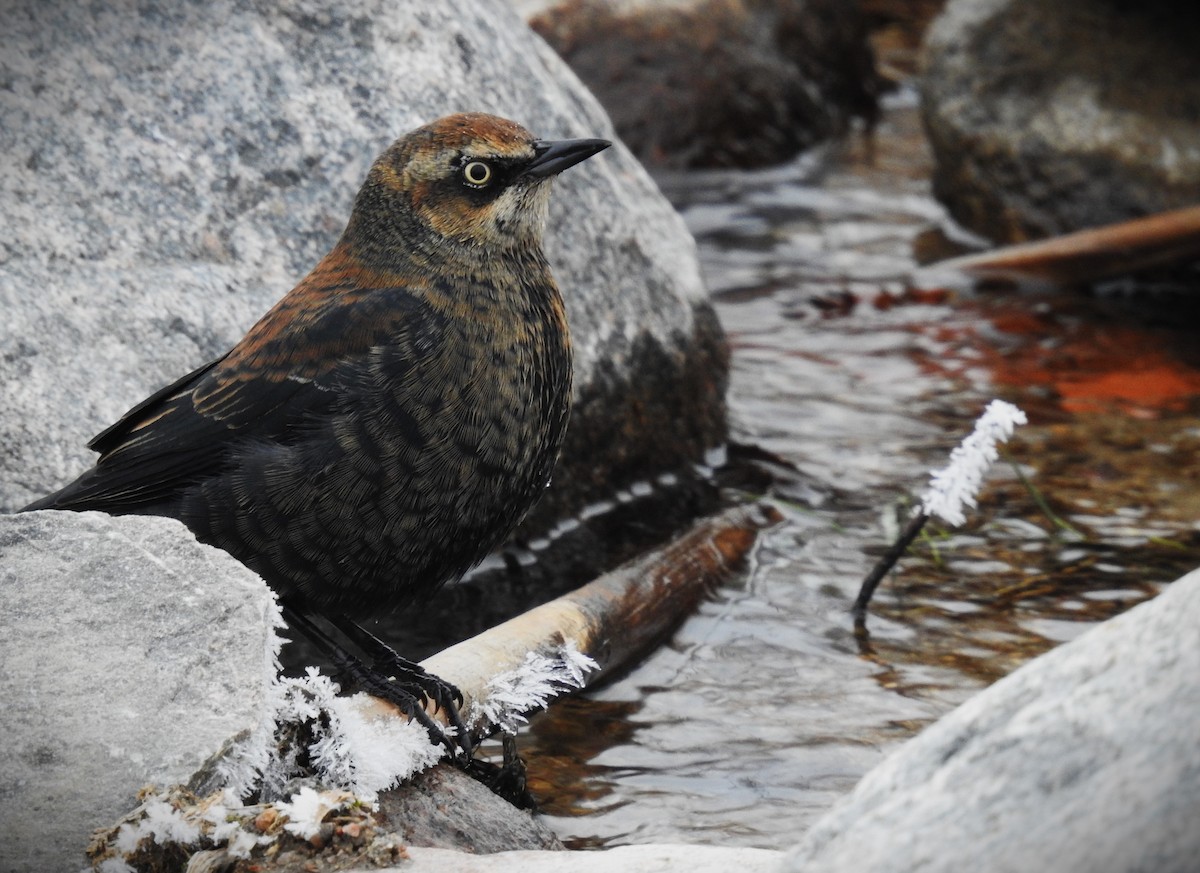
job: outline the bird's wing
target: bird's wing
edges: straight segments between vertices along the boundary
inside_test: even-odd
[[[407,286],[376,287],[315,285],[318,270],[279,302],[230,352],[166,387],[131,409],[122,419],[96,436],[88,445],[102,454],[94,467],[65,489],[28,507],[140,511],[175,498],[183,488],[220,470],[235,446],[258,442],[290,443],[339,402],[348,381],[374,347],[397,345],[415,355],[441,332],[438,316]]]

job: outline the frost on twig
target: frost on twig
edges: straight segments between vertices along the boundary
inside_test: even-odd
[[[230,788],[239,799],[254,794],[263,799],[285,798],[293,779],[311,777],[320,785],[348,791],[366,802],[373,802],[377,795],[438,762],[445,748],[431,742],[425,727],[401,717],[375,712],[351,698],[338,695],[338,686],[312,667],[301,678],[272,678],[268,694],[270,715],[265,724],[223,758],[218,765],[219,784]],[[569,642],[547,653],[531,652],[516,669],[497,675],[488,683],[488,697],[473,702],[466,714],[481,735],[496,727],[513,734],[525,720],[525,713],[542,708],[558,694],[583,687],[586,674],[598,666]]]
[[[594,660],[577,649],[574,643],[568,641],[550,656],[535,652],[528,653],[523,664],[512,670],[495,676],[488,684],[488,697],[474,703],[466,715],[467,724],[474,725],[495,726],[506,733],[513,734],[527,721],[526,713],[545,707],[549,700],[567,691],[583,688],[586,683],[586,674],[599,668]]]
[[[1014,405],[998,399],[992,401],[978,420],[972,433],[952,451],[949,465],[932,473],[930,484],[922,496],[922,502],[916,513],[939,517],[951,525],[960,526],[966,522],[964,507],[975,508],[977,496],[985,474],[998,457],[997,443],[1004,442],[1011,436],[1016,425],[1028,423],[1024,412]]]
[[[445,748],[430,741],[427,731],[414,721],[391,715],[380,715],[337,693],[339,687],[312,667],[303,678],[280,680],[276,701],[276,744],[259,772],[257,784],[261,796],[280,796],[292,778],[313,775],[319,784],[348,791],[364,801],[373,802],[380,791],[387,790],[437,762]],[[519,667],[494,677],[488,684],[488,697],[473,702],[467,713],[467,723],[475,726],[484,735],[494,726],[513,734],[525,720],[525,713],[545,707],[551,699],[566,691],[584,687],[586,674],[597,667],[594,661],[569,643],[547,654],[530,652]],[[306,761],[311,771],[306,772],[299,762]]]
[[[997,444],[1005,441],[1011,436],[1016,425],[1028,422],[1025,413],[1013,404],[997,399],[991,402],[977,421],[973,432],[951,452],[950,462],[945,468],[933,472],[930,482],[909,524],[864,580],[852,609],[856,627],[864,627],[867,606],[878,584],[916,537],[931,516],[936,516],[956,527],[966,522],[965,507],[974,508],[985,474],[999,456]]]

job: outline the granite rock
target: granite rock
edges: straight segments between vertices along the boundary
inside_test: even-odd
[[[1200,27],[1200,7],[1160,0],[1138,3],[1086,0],[1046,3],[1039,0],[951,0],[927,34],[921,90],[923,117],[935,157],[934,190],[960,222],[998,242],[1011,242],[1063,233],[1194,204],[1200,197],[1200,55],[1194,50]]]
[[[606,115],[569,70],[504,1],[355,0],[333,6],[318,0],[242,3],[21,0],[0,6],[0,347],[0,507],[15,508],[69,481],[94,460],[84,443],[144,396],[229,348],[336,241],[369,164],[393,139],[421,123],[454,111],[483,110],[514,118],[542,137],[615,136]],[[701,281],[693,243],[681,221],[631,154],[619,145],[557,181],[546,248],[565,296],[576,343],[576,410],[564,457],[539,514],[543,524],[631,481],[694,461],[723,440],[726,349]]]
[[[784,867],[792,873],[942,873],[967,870],[989,873],[1052,870],[1062,873],[1190,873],[1200,855],[1200,749],[1193,717],[1200,709],[1200,649],[1195,632],[1200,618],[1200,570],[1169,585],[1158,597],[1092,629],[1005,677],[909,741],[873,770],[807,833]]]
[[[274,672],[277,638],[273,629],[278,613],[273,594],[257,576],[220,550],[197,543],[179,521],[145,517],[113,518],[100,513],[43,512],[0,517],[0,695],[0,730],[5,738],[0,756],[0,867],[3,873],[80,870],[91,829],[109,824],[135,805],[135,793],[146,784],[168,785],[185,780],[233,735],[259,728],[267,706],[268,683]]]

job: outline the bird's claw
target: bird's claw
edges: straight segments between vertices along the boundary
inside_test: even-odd
[[[407,716],[423,726],[434,744],[444,746],[451,757],[456,757],[460,752],[469,760],[473,754],[473,746],[469,732],[461,718],[455,701],[462,703],[462,695],[455,686],[422,670],[419,676],[405,670],[401,677],[389,677],[381,673],[372,673],[359,679],[361,690],[391,703]],[[440,709],[444,712],[449,725],[444,725],[431,715],[431,704],[433,713]]]

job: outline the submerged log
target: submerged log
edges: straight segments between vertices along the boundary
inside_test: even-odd
[[[766,504],[732,508],[696,523],[688,532],[663,547],[626,564],[573,591],[425,659],[421,666],[457,686],[464,695],[463,711],[488,697],[488,686],[493,677],[520,667],[530,652],[560,649],[566,643],[596,661],[599,668],[587,676],[589,682],[635,663],[693,612],[705,596],[730,575],[751,549],[759,531],[780,521],[778,511]],[[353,698],[365,714],[376,716],[395,709],[385,701],[361,694]]]
[[[1081,284],[1149,268],[1185,263],[1200,258],[1200,206],[1193,206],[1032,242],[1006,246],[987,252],[948,259],[929,266],[917,272],[913,282],[916,287],[924,288],[991,280],[1027,281],[1032,280],[1062,285]]]

